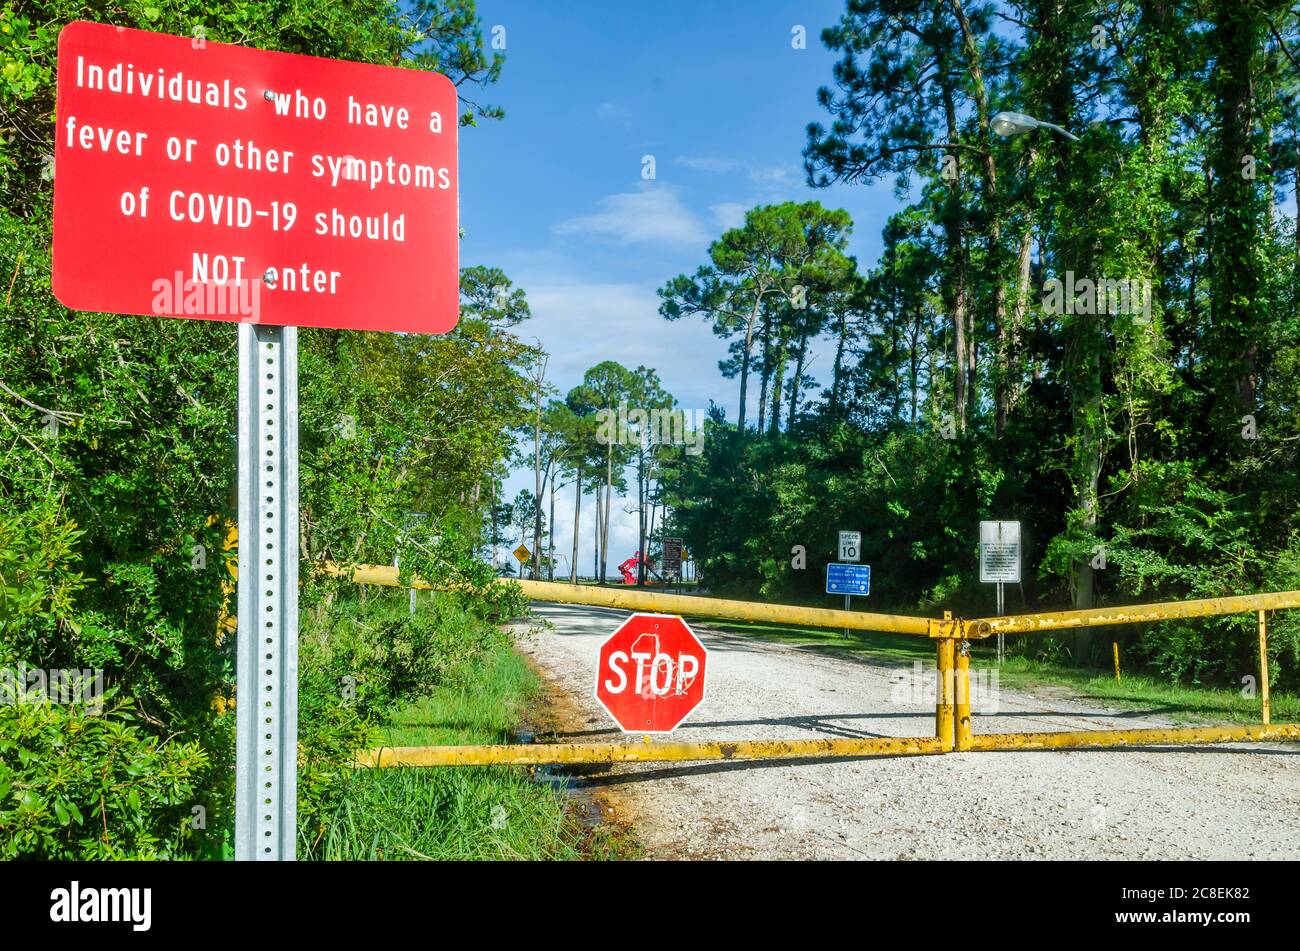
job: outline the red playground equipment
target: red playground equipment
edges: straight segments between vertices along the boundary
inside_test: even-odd
[[[639,558],[643,562],[647,575],[652,576],[654,580],[648,577],[646,583],[650,584],[663,583],[664,579],[655,569],[653,563],[648,556],[643,556],[639,551],[620,564],[618,568],[623,578],[623,584],[632,585],[637,584],[636,567]]]

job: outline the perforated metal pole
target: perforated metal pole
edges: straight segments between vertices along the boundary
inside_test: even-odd
[[[1004,589],[1002,581],[996,584],[996,614],[1000,617],[1004,615]],[[1004,660],[1005,646],[1005,634],[999,633],[997,640],[997,662],[998,666],[1002,665]]]
[[[239,506],[236,807],[235,855],[237,860],[292,860],[295,856],[297,735],[298,533],[298,412],[296,328],[240,324],[239,331]]]

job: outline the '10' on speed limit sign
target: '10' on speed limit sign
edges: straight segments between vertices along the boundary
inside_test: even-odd
[[[860,550],[861,534],[856,531],[839,531],[839,541],[838,562],[860,562]]]

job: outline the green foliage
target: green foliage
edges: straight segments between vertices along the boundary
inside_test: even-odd
[[[83,18],[260,48],[446,72],[459,85],[463,124],[502,113],[467,97],[499,76],[503,55],[486,53],[473,0],[397,4],[389,0],[309,0],[292,4],[163,2],[93,5],[62,0],[25,0],[0,11],[0,242],[0,597],[0,664],[102,669],[121,699],[121,710],[83,727],[66,711],[47,712],[49,731],[82,729],[88,741],[67,748],[76,761],[59,768],[114,778],[120,756],[138,764],[141,805],[126,809],[107,796],[108,833],[93,847],[118,857],[217,855],[229,828],[233,764],[233,715],[216,701],[232,693],[234,637],[218,638],[218,619],[229,596],[222,546],[234,509],[236,329],[227,323],[70,313],[50,295],[54,86],[59,29]],[[421,511],[460,536],[461,559],[479,543],[489,502],[482,483],[507,458],[528,385],[517,365],[529,351],[503,329],[528,314],[518,290],[507,295],[503,313],[470,311],[454,333],[438,338],[311,331],[300,340],[302,510],[308,558],[391,561],[396,531],[408,512]],[[312,708],[312,729],[304,734],[308,797],[347,759],[370,724],[354,710],[339,706],[336,691]],[[170,796],[197,789],[209,816],[206,833],[184,834],[172,823],[171,800],[152,791],[155,772]],[[517,594],[477,581],[462,594],[465,601],[482,600],[484,616],[517,606]],[[69,855],[78,841],[38,831],[21,841],[24,856]],[[335,590],[304,570],[307,606]],[[476,268],[466,286],[471,290],[487,278],[510,284],[498,271]]]
[[[208,764],[208,755],[198,742],[164,742],[143,730],[125,705],[107,696],[103,711],[88,710],[85,706],[42,702],[0,703],[0,845],[0,859],[32,858],[77,860],[182,858],[191,853],[196,843],[192,807],[205,807],[197,793],[199,780]]]
[[[379,734],[377,718],[345,695],[349,682],[339,672],[347,665],[336,662],[329,656],[322,657],[311,636],[302,639],[300,660],[299,693],[298,824],[299,837],[309,848],[322,834],[323,816],[337,806],[349,784],[356,752],[376,745]]]
[[[467,859],[577,859],[593,853],[618,857],[627,850],[599,829],[587,829],[574,814],[575,804],[559,783],[541,782],[524,768],[491,767],[446,769],[396,768],[351,771],[322,809],[313,839],[303,835],[302,857],[336,860]],[[457,674],[420,698],[396,709],[383,731],[382,743],[388,747],[511,742],[540,688],[538,677],[505,639],[482,638],[482,648]]]
[[[306,612],[300,639],[300,738],[299,825],[305,851],[317,850],[340,809],[346,809],[367,780],[357,780],[350,765],[357,751],[379,745],[381,727],[399,707],[437,693],[471,689],[501,654],[510,654],[510,637],[486,616],[493,610],[486,599],[463,592],[420,596],[416,613],[409,614],[404,595],[396,598],[393,591],[368,596],[354,587],[331,603]],[[518,591],[517,584],[500,586]]]
[[[47,504],[33,510],[0,515],[0,662],[14,664],[27,657],[58,657],[57,639],[61,633],[78,634],[76,621],[72,618],[75,595],[87,584],[84,576],[75,570],[77,538],[82,534],[74,525],[60,518],[56,506]]]
[[[1200,5],[1104,3],[1080,16],[1074,6],[1016,5],[907,0],[850,0],[822,41],[839,57],[817,99],[829,120],[808,125],[804,167],[813,186],[891,179],[911,203],[888,219],[879,263],[858,276],[832,273],[813,301],[836,347],[825,399],[780,413],[781,374],[793,338],[759,306],[748,312],[731,302],[761,266],[724,281],[718,262],[671,280],[660,293],[662,316],[711,315],[721,337],[756,331],[761,392],[759,430],[732,440],[711,422],[706,458],[684,460],[667,493],[677,527],[715,589],[824,604],[821,573],[839,528],[863,531],[863,560],[873,565],[872,607],[989,614],[993,595],[976,581],[978,520],[1018,519],[1023,529],[1024,584],[1008,592],[1008,610],[1172,600],[1295,588],[1295,538],[1300,529],[1300,247],[1290,209],[1297,181],[1300,18],[1295,11],[1227,0]],[[1254,623],[1240,617],[1153,625],[1127,634],[1126,654],[1162,678],[1237,687],[1255,667]],[[1294,611],[1271,618],[1272,677],[1279,685],[1297,686]],[[1042,651],[1084,663],[1097,659],[1088,631],[1040,642]],[[1004,108],[1055,124],[1011,135],[992,119]],[[735,339],[723,376],[740,376],[742,406],[752,343]],[[1127,283],[1130,299],[1091,300],[1086,289],[1107,281]],[[1064,307],[1052,304],[1049,281],[1082,281]],[[807,568],[792,564],[794,545],[807,549]]]
[[[830,315],[823,303],[835,300],[852,281],[852,265],[844,252],[853,223],[845,211],[824,209],[819,202],[789,202],[750,209],[742,226],[725,231],[708,249],[709,261],[692,275],[683,274],[671,279],[659,291],[661,316],[670,321],[696,315],[710,320],[715,335],[731,340],[732,358],[719,364],[725,377],[741,377],[737,429],[744,432],[749,377],[756,362],[762,381],[759,418],[761,431],[771,383],[771,430],[778,429],[787,362],[795,358],[795,372],[789,384],[790,417],[795,415],[799,398],[807,385],[804,374],[808,342],[820,333]]]
[[[354,600],[337,600],[328,612],[316,618],[300,635],[301,667],[312,680],[314,693],[337,696],[368,717],[382,717],[399,699],[413,699],[439,685],[457,681],[486,652],[507,640],[499,628],[463,607],[460,597],[431,594],[420,600],[418,612],[409,615],[405,606],[374,606]]]

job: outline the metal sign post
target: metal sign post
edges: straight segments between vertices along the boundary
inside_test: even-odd
[[[403,521],[403,531],[396,535],[397,551],[394,556],[394,567],[400,569],[400,553],[405,534],[412,531],[421,524],[427,522],[429,514],[418,512],[406,512]],[[417,589],[413,587],[408,589],[408,615],[415,615],[417,607]]]
[[[296,811],[298,632],[298,410],[297,328],[243,324],[239,326],[239,417],[238,579],[236,805],[235,859],[239,860],[291,860],[295,857]]]
[[[860,532],[841,530],[839,534],[838,562],[857,563],[860,559],[860,545],[861,537]],[[852,595],[846,592],[844,596],[844,611],[851,611],[851,599]],[[846,627],[842,633],[845,638],[850,637],[850,632]]]
[[[416,613],[416,588],[410,588],[408,599],[408,614],[413,615]],[[399,532],[396,539],[399,552],[394,554],[393,567],[400,570],[400,549],[402,542],[402,536]]]
[[[1002,667],[1002,659],[1006,654],[1006,635],[1002,631],[998,631],[997,636],[997,665]],[[1006,613],[1005,608],[1005,603],[1004,592],[1002,592],[1002,581],[997,582],[997,616],[1000,617]]]
[[[85,311],[239,322],[239,426],[236,858],[293,859],[295,846],[297,737],[298,485],[297,326],[428,334],[449,332],[459,320],[459,243],[456,86],[448,77],[425,71],[268,51],[77,20],[61,28],[58,45],[53,238],[51,288],[63,305]],[[157,96],[112,89],[124,67],[127,76],[152,77]],[[330,157],[330,179],[293,156]],[[164,97],[164,85],[203,92],[200,117],[197,94]],[[262,167],[240,166],[241,150]],[[109,75],[108,85],[81,79]]]

